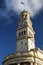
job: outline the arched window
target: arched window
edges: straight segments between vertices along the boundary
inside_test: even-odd
[[[19,36],[21,36],[21,33],[19,31]]]
[[[20,65],[31,65],[31,63],[29,62],[21,62]]]
[[[27,18],[27,14],[25,14],[25,18]]]
[[[26,31],[24,31],[24,36],[26,33]]]

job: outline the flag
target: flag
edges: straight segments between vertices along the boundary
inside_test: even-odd
[[[21,2],[21,4],[24,4],[24,2]]]

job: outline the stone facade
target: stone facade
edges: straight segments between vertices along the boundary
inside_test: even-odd
[[[8,57],[5,57],[2,64],[5,65],[43,65],[43,51],[38,48],[35,47],[35,42],[34,35],[35,33],[33,29],[31,20],[30,19],[30,13],[28,11],[24,11],[20,13],[20,19],[18,23],[18,26],[16,30],[16,52],[7,56]]]

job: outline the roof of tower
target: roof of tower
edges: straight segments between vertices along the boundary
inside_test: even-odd
[[[20,13],[26,13],[30,14],[31,13],[25,10],[24,10]]]

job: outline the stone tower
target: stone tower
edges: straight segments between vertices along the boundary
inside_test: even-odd
[[[18,26],[16,30],[16,52],[8,55],[8,56],[5,57],[2,63],[4,65],[43,65],[43,51],[38,48],[35,47],[35,43],[34,36],[35,33],[33,29],[31,20],[30,19],[30,13],[27,11],[22,11],[20,14],[20,20],[18,22]]]
[[[24,11],[20,13],[20,20],[18,22],[18,26],[16,32],[16,33],[17,38],[16,36],[17,40],[16,46],[17,44],[16,49],[18,51],[23,51],[21,52],[25,51],[29,51],[31,49],[35,48],[35,46],[34,33],[35,33],[33,29],[31,20],[30,19],[30,13],[29,12],[24,10]]]

